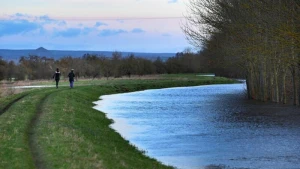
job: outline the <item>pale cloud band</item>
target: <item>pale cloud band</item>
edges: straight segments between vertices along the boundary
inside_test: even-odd
[[[89,50],[117,50],[124,51],[147,52],[177,52],[182,51],[185,47],[189,46],[186,41],[184,36],[178,25],[180,19],[171,19],[153,20],[149,19],[143,20],[122,20],[122,23],[118,20],[106,20],[102,21],[98,20],[62,20],[54,19],[46,15],[38,16],[34,16],[19,13],[0,19],[0,42],[1,48],[20,48],[24,49],[29,48],[35,48],[42,46],[46,48],[55,49]]]
[[[118,29],[111,29],[107,28],[101,29],[101,27],[109,27],[108,23],[98,21],[94,23],[94,26],[90,27],[80,23],[75,26],[71,24],[69,25],[66,21],[62,20],[58,20],[52,19],[46,15],[37,17],[17,13],[16,15],[11,15],[9,19],[4,19],[0,20],[0,36],[5,36],[22,34],[24,35],[27,33],[34,33],[38,36],[47,33],[49,36],[52,32],[54,36],[71,37],[75,37],[81,35],[86,35],[99,32],[99,36],[111,36],[120,34],[125,33],[145,33],[146,31],[140,28],[134,28],[130,30]],[[114,22],[119,22],[118,20]]]
[[[1,48],[36,48],[41,46],[51,49],[93,50],[116,50],[142,52],[178,52],[189,46],[180,27],[183,19],[182,15],[184,7],[182,0],[112,0],[110,1],[104,0],[28,0],[26,1],[5,1],[0,2],[0,9],[2,13],[0,16],[0,44]]]

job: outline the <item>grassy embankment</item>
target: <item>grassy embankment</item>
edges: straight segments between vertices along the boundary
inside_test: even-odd
[[[194,75],[170,75],[152,79],[139,79],[131,80],[127,79],[113,80],[104,80],[92,81],[93,85],[83,86],[88,84],[88,82],[78,82],[74,89],[69,89],[68,87],[36,89],[19,94],[10,96],[0,100],[0,168],[97,168],[171,168],[160,163],[146,156],[117,133],[108,126],[113,122],[106,118],[105,114],[92,109],[93,105],[92,102],[98,100],[99,96],[116,93],[135,91],[139,90],[181,86],[192,86],[205,84],[224,83],[233,83],[234,81],[224,78],[202,77],[197,77]]]

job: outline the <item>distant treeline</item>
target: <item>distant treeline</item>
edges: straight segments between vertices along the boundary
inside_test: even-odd
[[[113,77],[115,78],[125,76],[139,75],[140,76],[154,74],[158,74],[189,73],[207,72],[211,71],[207,60],[199,53],[193,53],[188,50],[184,52],[177,53],[176,56],[169,58],[165,61],[159,58],[153,61],[143,58],[137,57],[132,54],[125,56],[118,52],[113,53],[112,57],[108,57],[100,55],[96,55],[86,54],[81,57],[77,58],[69,56],[70,57],[64,57],[58,60],[52,58],[36,56],[32,55],[28,56],[22,56],[18,63],[11,61],[7,61],[0,59],[0,80],[30,80],[51,79],[57,67],[62,74],[62,77],[66,77],[70,69],[74,69],[76,76],[80,78],[101,78],[103,77],[108,78]]]

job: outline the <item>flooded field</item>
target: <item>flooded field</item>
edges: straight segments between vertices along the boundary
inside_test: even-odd
[[[261,169],[272,169],[276,168],[285,169],[295,169],[300,167],[300,109],[297,107],[292,107],[273,104],[264,104],[245,100],[245,88],[244,84],[231,84],[229,85],[214,85],[194,87],[176,88],[153,90],[122,94],[103,96],[100,101],[96,102],[95,108],[106,113],[108,117],[113,119],[115,122],[111,127],[118,131],[122,136],[140,149],[145,150],[147,155],[153,157],[166,164],[181,168],[202,168],[227,169],[238,168]]]

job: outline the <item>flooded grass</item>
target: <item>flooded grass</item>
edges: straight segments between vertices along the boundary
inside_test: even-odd
[[[122,135],[122,136],[141,149],[147,150],[147,155],[157,159],[165,164],[169,164],[183,169],[213,167],[228,166],[227,169],[233,168],[240,169],[244,167],[255,169],[270,169],[277,168],[286,169],[300,166],[299,144],[296,142],[299,140],[300,112],[299,107],[275,104],[261,103],[246,100],[246,98],[243,94],[244,84],[230,84],[226,85],[211,85],[204,86],[172,88],[157,90],[149,90],[122,94],[118,94],[102,96],[94,108],[100,111],[106,112],[108,117],[113,119],[115,123],[110,126]]]
[[[125,140],[119,134],[108,126],[113,122],[102,113],[92,108],[94,106],[92,102],[98,100],[99,96],[116,93],[121,93],[148,89],[183,86],[192,86],[204,84],[223,83],[233,83],[233,80],[218,78],[188,78],[179,76],[175,78],[167,78],[157,77],[151,78],[119,79],[87,81],[77,81],[73,90],[67,87],[35,89],[0,99],[0,108],[3,112],[0,116],[0,168],[108,168],[173,168],[164,165],[154,159],[145,156],[144,152],[140,151]],[[42,82],[46,86],[53,82]],[[25,96],[18,100],[16,98]]]

